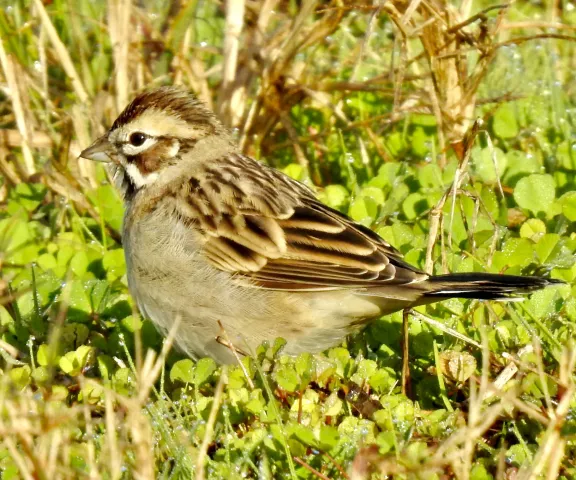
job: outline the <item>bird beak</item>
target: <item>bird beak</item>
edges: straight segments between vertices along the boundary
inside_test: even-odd
[[[81,152],[79,156],[86,159],[94,161],[103,162],[107,163],[112,161],[111,154],[114,152],[113,145],[108,141],[107,134],[106,134],[96,140],[93,144]]]

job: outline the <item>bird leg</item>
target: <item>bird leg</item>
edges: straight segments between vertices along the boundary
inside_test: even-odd
[[[221,330],[222,335],[219,335],[215,338],[216,342],[226,347],[231,350],[236,357],[240,364],[240,359],[238,355],[239,354],[243,356],[248,356],[248,354],[234,346],[229,339],[227,334],[221,322],[222,321],[217,320]]]
[[[220,320],[218,320],[218,324],[219,324],[222,335],[220,335],[215,338],[216,342],[230,349],[235,357],[245,377],[247,382],[251,389],[254,389],[254,384],[246,368],[240,359],[240,355],[245,356],[249,356],[245,352],[235,347],[230,340],[224,327]]]
[[[409,317],[410,309],[404,309],[403,312],[402,337],[402,355],[401,390],[403,394],[410,398],[412,393],[409,360]]]

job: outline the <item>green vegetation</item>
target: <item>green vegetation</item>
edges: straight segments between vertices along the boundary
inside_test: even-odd
[[[269,1],[116,1],[16,0],[0,4],[0,393],[0,478],[317,478],[528,479],[576,478],[575,290],[576,266],[576,89],[576,5],[568,0],[549,2],[518,1],[508,8],[483,0],[469,2]],[[411,392],[402,394],[402,313],[382,318],[344,344],[319,355],[282,356],[281,340],[265,345],[239,365],[220,367],[208,358],[194,362],[175,351],[136,310],[127,290],[120,238],[122,204],[102,167],[77,158],[78,153],[108,126],[134,93],[148,85],[186,83],[233,128],[244,151],[315,187],[321,199],[375,230],[406,255],[406,260],[428,271],[480,271],[549,275],[568,283],[536,293],[524,302],[447,301],[413,311],[409,325]]]

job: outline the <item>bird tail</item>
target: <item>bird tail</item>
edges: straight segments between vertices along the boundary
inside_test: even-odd
[[[489,300],[508,299],[520,294],[525,294],[552,285],[564,284],[559,280],[530,276],[520,276],[484,273],[452,273],[452,274],[433,276],[427,280],[427,286],[430,290],[425,293],[424,298],[433,301],[448,298],[464,298]]]

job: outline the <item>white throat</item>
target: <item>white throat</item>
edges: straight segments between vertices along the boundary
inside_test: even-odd
[[[139,189],[144,186],[153,184],[158,178],[158,173],[154,172],[146,175],[142,174],[138,168],[135,164],[127,164],[125,168],[127,174],[130,178],[135,187]]]

